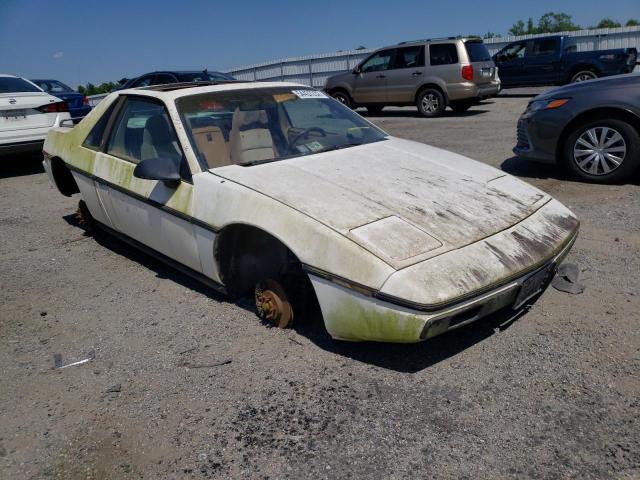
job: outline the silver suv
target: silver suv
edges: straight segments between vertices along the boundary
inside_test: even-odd
[[[400,106],[415,105],[424,117],[433,117],[442,114],[447,105],[457,112],[463,112],[482,99],[498,95],[500,88],[500,82],[495,65],[486,47],[480,38],[449,37],[442,39],[434,39],[406,42],[377,50],[358,65],[353,71],[333,76],[328,79],[324,90],[340,102],[351,107],[365,106],[372,113],[380,112],[384,106]]]

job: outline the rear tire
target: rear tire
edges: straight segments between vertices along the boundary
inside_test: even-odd
[[[96,228],[96,224],[84,200],[80,200],[78,204],[78,208],[76,212],[76,217],[79,226],[85,230],[86,234],[91,235],[95,234]]]
[[[337,91],[336,91],[331,94],[332,98],[333,98],[344,105],[349,108],[353,108],[353,103],[349,95],[345,91],[339,90]]]
[[[605,120],[592,120],[579,125],[570,133],[565,142],[563,155],[565,166],[577,177],[588,182],[607,183],[621,182],[627,179],[640,168],[640,135],[634,127],[625,121],[617,119],[607,119]]]
[[[463,113],[467,111],[474,104],[470,101],[467,101],[464,100],[460,101],[452,101],[449,105],[452,110],[456,113]]]
[[[577,83],[590,80],[597,79],[598,77],[597,73],[592,70],[585,69],[577,72],[572,77],[570,83]]]
[[[417,97],[416,104],[419,113],[426,118],[430,118],[440,116],[444,111],[446,107],[444,96],[440,91],[434,88],[426,88],[419,93]]]

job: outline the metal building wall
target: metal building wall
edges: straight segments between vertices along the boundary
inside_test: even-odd
[[[324,86],[326,79],[330,76],[353,68],[375,49],[364,49],[288,58],[231,69],[226,71],[237,78],[243,80],[279,80],[296,82],[320,88]],[[560,33],[576,37],[578,51],[586,51],[634,47],[640,49],[640,27],[622,27],[618,28],[596,29]],[[549,35],[527,35],[515,37],[511,36],[485,40],[487,47],[492,55],[509,43],[518,40],[548,36]]]

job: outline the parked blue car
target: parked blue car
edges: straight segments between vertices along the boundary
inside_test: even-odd
[[[87,97],[75,91],[70,87],[60,81],[51,79],[32,79],[31,81],[48,93],[67,102],[69,108],[70,116],[76,121],[77,121],[88,114],[92,108],[89,104]]]

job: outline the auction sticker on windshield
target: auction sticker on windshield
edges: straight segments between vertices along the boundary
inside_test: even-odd
[[[327,98],[327,96],[323,93],[319,91],[315,90],[292,90],[292,93],[296,95],[297,97],[302,99],[315,98]]]

